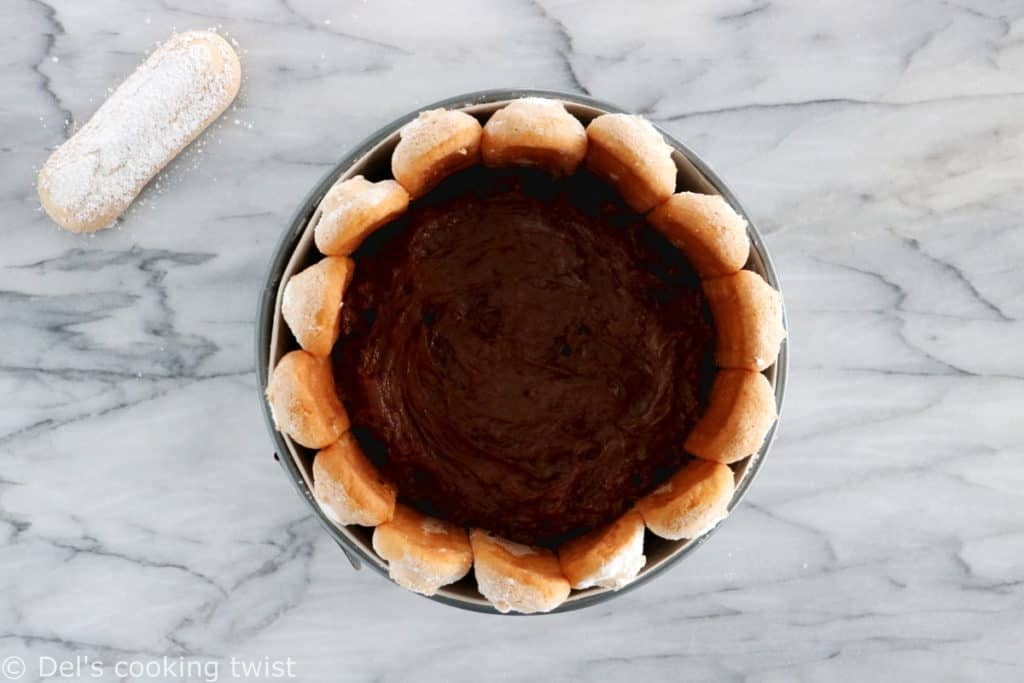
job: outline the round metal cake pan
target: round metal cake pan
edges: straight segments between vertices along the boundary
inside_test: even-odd
[[[535,90],[490,90],[460,95],[427,105],[387,124],[344,156],[304,198],[285,230],[273,256],[259,300],[256,331],[256,353],[259,399],[275,450],[274,456],[317,518],[357,570],[364,565],[387,577],[387,565],[371,550],[372,529],[338,526],[325,517],[312,495],[312,460],[315,452],[301,446],[276,430],[264,395],[270,370],[284,353],[298,347],[279,313],[283,285],[291,275],[320,258],[311,239],[313,220],[322,197],[337,180],[361,174],[372,180],[390,177],[390,155],[398,139],[398,130],[424,110],[437,108],[460,109],[483,119],[510,100],[531,96],[558,99],[585,124],[599,114],[624,112],[617,106],[577,94]],[[734,194],[703,160],[665,131],[660,131],[674,150],[673,158],[679,170],[677,189],[722,195],[747,220],[752,249],[746,268],[761,274],[769,284],[781,292],[780,283],[761,234]],[[633,583],[619,591],[597,588],[575,592],[554,612],[563,612],[599,604],[645,584],[692,553],[714,533],[714,529],[699,538],[687,541],[666,541],[648,533],[645,540],[646,565]],[[478,592],[471,576],[438,592],[431,599],[452,606],[485,613],[498,613]],[[777,421],[757,453],[733,465],[737,488],[729,506],[730,512],[739,504],[768,455],[776,433]],[[783,342],[777,362],[764,373],[774,388],[777,410],[781,413],[786,384],[788,361],[788,342]],[[783,305],[783,324],[788,328]],[[728,517],[716,529],[730,522]]]

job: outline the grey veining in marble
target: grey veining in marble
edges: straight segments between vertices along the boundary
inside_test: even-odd
[[[481,676],[546,680],[1019,680],[1024,673],[1024,237],[1024,3],[1018,2],[562,2],[558,0],[446,3],[265,0],[3,1],[0,16],[0,657],[22,656],[33,681],[39,657],[147,660],[167,655],[201,661],[292,657],[298,680],[478,680]],[[591,610],[537,619],[496,618],[459,612],[399,590],[371,572],[356,572],[320,530],[272,460],[255,392],[252,343],[256,296],[273,247],[295,204],[336,158],[379,125],[418,105],[461,92],[504,85],[579,90],[645,114],[694,148],[727,180],[765,231],[784,284],[792,330],[792,380],[778,444],[743,506],[696,555],[646,587]],[[89,237],[59,232],[40,211],[33,176],[48,154],[158,42],[176,29],[216,26],[239,41],[245,76],[238,104],[154,183],[115,228]],[[101,679],[152,680],[107,669]]]

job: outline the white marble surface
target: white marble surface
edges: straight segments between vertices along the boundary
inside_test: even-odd
[[[1024,662],[1024,322],[1024,171],[1024,2],[819,2],[569,3],[554,1],[402,3],[290,0],[4,1],[0,6],[0,322],[0,655],[26,658],[26,681],[39,678],[38,657],[100,659],[103,680],[122,680],[112,662],[184,657],[226,665],[230,658],[293,658],[297,680],[478,680],[483,677],[546,680],[1019,680]],[[397,114],[447,95],[498,85],[581,90],[648,115],[703,155],[730,184],[765,231],[784,283],[792,327],[792,383],[777,446],[742,508],[693,558],[634,593],[593,609],[540,619],[500,618],[460,612],[401,591],[367,570],[356,574],[315,523],[274,462],[256,398],[252,344],[256,294],[278,234],[305,191],[351,145]],[[218,26],[241,44],[245,78],[238,105],[152,187],[117,228],[87,238],[60,232],[41,214],[33,185],[35,171],[55,145],[172,29]]]

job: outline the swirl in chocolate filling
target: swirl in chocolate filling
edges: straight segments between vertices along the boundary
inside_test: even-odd
[[[615,519],[686,460],[680,444],[703,410],[713,373],[714,332],[698,279],[683,256],[623,203],[613,190],[585,171],[556,181],[536,171],[472,168],[450,178],[424,198],[411,204],[407,214],[373,236],[356,254],[357,269],[343,308],[342,336],[334,350],[336,382],[363,448],[398,488],[400,499],[425,511],[465,525],[482,527],[522,543],[553,543]]]

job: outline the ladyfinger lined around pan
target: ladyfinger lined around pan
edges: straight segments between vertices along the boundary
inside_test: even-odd
[[[571,589],[569,582],[563,574],[558,560],[554,553],[547,549],[514,543],[480,529],[471,529],[470,536],[474,559],[474,571],[480,593],[486,598],[501,612],[517,611],[523,613],[549,612],[567,599]]]
[[[743,268],[749,255],[750,243],[747,233],[747,222],[721,196],[682,192],[674,195],[649,213],[648,220],[685,254],[701,278],[713,278],[732,274]]]
[[[572,175],[587,153],[587,136],[583,125],[567,111],[561,102],[549,99],[531,97],[515,100],[494,113],[484,126],[482,141],[482,158],[485,165],[492,167],[523,166],[537,166],[545,169],[555,176]]]
[[[639,501],[636,506],[648,528],[656,535],[671,540],[676,540],[697,538],[712,528],[727,515],[729,502],[734,494],[734,477],[730,467],[720,463],[696,459],[687,463],[663,485]]]
[[[705,280],[703,286],[714,320],[718,337],[715,356],[717,364],[724,368],[739,368],[760,371],[774,364],[786,333],[783,325],[781,297],[760,275],[748,270],[742,270],[731,275]]]
[[[343,257],[327,257],[291,277],[285,287],[282,297],[282,315],[301,347],[315,356],[323,357],[329,355],[338,337],[340,328],[340,314],[344,293],[353,275],[354,263],[351,259]]]
[[[644,522],[640,514],[630,511],[608,525],[565,543],[557,551],[562,570],[574,589],[584,589],[594,586],[618,589],[630,583],[644,566],[646,559],[643,553]]]
[[[684,449],[700,458],[726,464],[731,464],[753,454],[759,449],[776,418],[775,399],[771,384],[761,373],[747,370],[719,370],[712,386],[707,408],[688,436],[684,444]]]
[[[433,595],[443,586],[456,582],[467,574],[473,565],[473,554],[466,529],[442,520],[424,515],[400,503],[395,507],[393,516],[389,521],[379,524],[374,531],[372,542],[375,552],[388,562],[389,576],[399,585],[424,595]]]
[[[623,114],[605,114],[594,119],[587,127],[588,147],[585,164],[588,168],[614,185],[631,208],[640,213],[645,213],[668,199],[675,189],[677,168],[672,158],[672,149],[650,122],[640,116]]]
[[[320,217],[314,228],[314,238],[317,248],[326,255],[345,256],[355,251],[369,235],[404,212],[408,206],[409,196],[403,187],[394,180],[371,182],[360,175],[335,183],[319,204]]]
[[[392,154],[392,174],[413,199],[420,197],[449,175],[457,171],[479,163],[482,127],[475,118],[463,112],[436,109],[422,112],[418,117],[405,125],[400,132],[400,139]]]
[[[313,462],[314,495],[324,513],[338,525],[349,525],[374,526],[389,521],[393,517],[396,504],[396,489],[382,478],[376,468],[363,453],[351,432],[346,432],[334,443],[317,453]]]
[[[336,393],[333,374],[329,359],[315,356],[304,350],[295,350],[284,355],[278,362],[270,376],[266,391],[266,395],[276,427],[303,446],[310,448],[322,448],[336,441],[349,427],[349,418]]]

